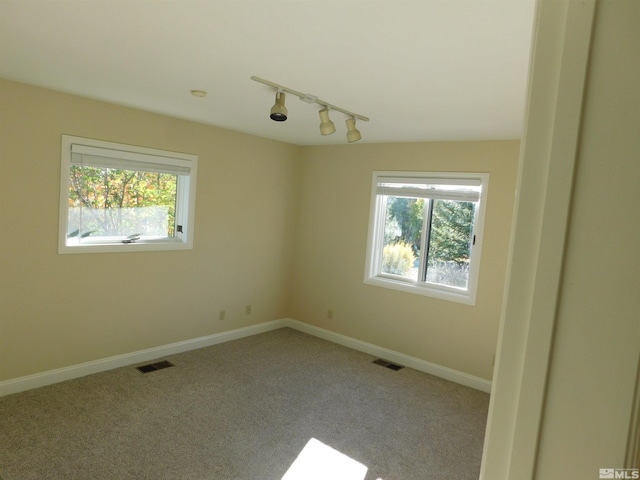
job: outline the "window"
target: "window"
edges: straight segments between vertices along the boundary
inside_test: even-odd
[[[129,252],[134,251],[190,249],[193,245],[193,228],[197,163],[197,156],[63,135],[62,140],[62,157],[59,238],[59,253],[104,252]]]
[[[474,305],[479,268],[485,200],[489,174],[431,173],[407,172],[374,172],[365,283]]]

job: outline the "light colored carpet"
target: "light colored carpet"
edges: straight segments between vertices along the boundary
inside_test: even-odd
[[[0,473],[2,480],[144,480],[280,480],[312,438],[366,467],[366,480],[474,480],[478,478],[489,397],[484,393],[407,368],[395,371],[371,363],[374,357],[287,328],[165,358],[176,366],[144,374],[130,366],[0,398]]]

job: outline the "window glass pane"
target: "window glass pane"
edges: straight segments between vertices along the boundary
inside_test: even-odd
[[[382,272],[401,276],[414,281],[418,280],[420,249],[423,226],[425,206],[425,199],[419,198],[410,198],[390,196],[386,196],[386,213],[384,229],[384,237],[382,257]]]
[[[426,282],[466,289],[468,285],[469,271],[469,262],[471,250],[475,209],[476,204],[472,202],[464,202],[445,200],[433,200],[433,209],[428,247],[427,274]]]
[[[68,223],[67,243],[85,242],[102,237],[126,237],[137,234],[142,237],[169,238],[175,237],[175,218],[178,176],[171,174],[109,168],[90,167],[72,165],[70,169]]]

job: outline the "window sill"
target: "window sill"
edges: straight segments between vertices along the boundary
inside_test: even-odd
[[[76,245],[71,246],[63,245],[59,245],[58,254],[72,254],[95,253],[124,253],[135,252],[160,251],[189,250],[193,248],[192,244],[177,241],[167,242],[145,242],[137,241],[139,242],[125,244],[125,243],[94,244]]]
[[[426,284],[423,285],[419,284],[411,283],[386,277],[367,277],[364,281],[365,284],[404,292],[419,295],[426,296],[448,301],[470,305],[475,305],[475,297],[468,292],[462,292],[444,287],[437,287]]]

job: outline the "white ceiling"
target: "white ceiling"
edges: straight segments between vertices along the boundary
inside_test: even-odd
[[[338,132],[325,138],[319,134],[319,106],[307,104],[292,96],[287,96],[288,120],[280,123],[270,120],[268,114],[274,102],[275,90],[249,79],[254,75],[319,98],[340,107],[370,118],[370,122],[357,121],[365,143],[448,140],[515,139],[521,137],[535,0],[195,0],[0,0],[0,77],[301,145],[346,144],[344,114],[331,113]],[[207,98],[196,98],[189,93],[193,88],[208,91]]]

